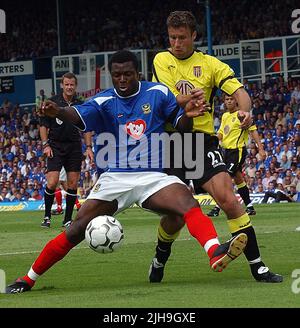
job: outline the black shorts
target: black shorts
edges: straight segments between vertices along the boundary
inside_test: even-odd
[[[221,172],[227,172],[226,165],[224,161],[221,149],[219,146],[219,141],[217,137],[204,134],[204,150],[203,154],[204,158],[204,165],[203,172],[202,176],[196,179],[190,179],[193,181],[194,189],[197,194],[203,192],[201,186],[209,180],[215,175]],[[170,150],[172,155],[170,161],[171,163],[170,168],[166,168],[165,172],[170,175],[175,175],[188,185],[189,183],[189,179],[187,179],[186,174],[190,169],[186,168],[184,164],[182,168],[174,168],[174,151]],[[196,141],[196,137],[197,133],[192,133],[192,143],[187,151],[191,151],[193,159],[196,159],[196,152],[201,150],[197,149]],[[184,154],[184,144],[182,148],[182,154]]]
[[[247,152],[246,147],[242,147],[244,148],[230,149],[224,149],[224,161],[225,161],[228,173],[232,176],[234,176],[238,171],[241,172],[247,156]]]
[[[83,156],[82,151],[82,147],[81,143],[75,142],[70,143],[66,143],[50,142],[50,147],[52,148],[53,154],[53,158],[47,158],[47,171],[60,171],[63,166],[67,172],[81,172],[81,167]]]

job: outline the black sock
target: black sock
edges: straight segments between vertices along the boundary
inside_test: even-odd
[[[253,275],[257,275],[258,273],[258,269],[262,266],[266,267],[265,266],[265,264],[261,261],[259,261],[259,262],[251,264],[250,263],[250,268]]]
[[[156,253],[155,257],[156,257],[158,262],[164,264],[166,263],[170,255],[171,251],[171,247],[173,242],[165,242],[158,239],[158,242],[156,248]]]
[[[47,217],[51,218],[51,210],[53,203],[55,194],[55,190],[50,190],[46,185],[46,188],[44,192],[45,211],[45,217]]]
[[[241,197],[243,200],[246,206],[251,203],[249,192],[249,190],[247,186],[242,186],[244,187],[238,188],[238,192]]]
[[[77,190],[67,189],[66,202],[66,208],[64,221],[65,223],[71,220],[72,220],[73,209],[74,209],[75,204],[77,196]]]
[[[239,234],[240,233],[244,233],[247,235],[248,239],[248,241],[244,251],[244,253],[248,261],[253,261],[259,258],[260,258],[260,254],[259,249],[257,242],[256,235],[253,227],[251,226],[248,227],[243,229],[241,229],[236,232],[232,234],[234,236]]]

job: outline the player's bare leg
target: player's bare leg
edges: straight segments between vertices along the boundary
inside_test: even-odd
[[[55,264],[66,256],[70,250],[82,241],[85,237],[85,229],[89,222],[95,217],[101,215],[113,215],[118,208],[116,200],[111,202],[98,200],[93,200],[87,199],[80,210],[77,214],[76,218],[66,230],[47,243],[25,276],[19,278],[13,283],[6,288],[6,293],[22,293],[31,290],[37,279]]]
[[[171,241],[166,239],[179,228],[180,229],[185,222],[190,233],[199,243],[204,249],[210,259],[211,268],[215,271],[221,271],[233,260],[242,253],[247,241],[247,235],[241,234],[229,242],[224,244],[220,245],[217,234],[212,222],[207,216],[202,213],[198,202],[192,196],[189,190],[182,184],[173,184],[164,188],[149,198],[143,203],[143,207],[157,212],[170,214],[162,220],[165,229],[169,227],[169,235],[160,225],[159,234],[161,234],[162,240],[166,244]],[[150,282],[161,282],[163,275],[164,263],[159,262],[156,256],[151,263],[149,275]],[[164,258],[165,262],[168,256],[166,247],[165,249],[157,249],[157,253],[160,253],[159,258]],[[171,201],[175,196],[178,201],[175,203]],[[161,271],[155,273],[154,271]],[[163,253],[166,253],[164,257]]]

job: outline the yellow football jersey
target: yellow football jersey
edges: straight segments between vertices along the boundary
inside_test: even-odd
[[[175,96],[179,94],[186,95],[194,88],[200,88],[204,91],[206,101],[210,103],[212,107],[211,112],[206,112],[204,116],[194,118],[193,131],[198,131],[210,134],[215,134],[214,127],[213,99],[218,88],[230,95],[231,95],[238,89],[243,86],[234,76],[234,71],[226,64],[212,56],[204,54],[195,50],[192,55],[185,59],[178,59],[169,51],[165,51],[157,54],[153,61],[153,82],[165,83]]]
[[[241,123],[238,117],[238,111],[231,113],[226,111],[222,116],[221,124],[218,132],[223,136],[221,144],[223,148],[228,149],[232,149],[241,148],[248,144],[249,131],[256,130],[256,125],[253,123],[247,130],[243,130],[239,127]]]

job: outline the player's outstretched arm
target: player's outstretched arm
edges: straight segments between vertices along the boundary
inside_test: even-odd
[[[261,158],[261,160],[265,160],[266,159],[266,155],[263,144],[262,144],[258,134],[257,130],[252,130],[254,131],[249,131],[249,133],[251,137],[255,142],[258,148],[259,154]]]
[[[244,88],[241,87],[233,93],[232,97],[233,96],[238,104],[239,109],[238,116],[241,122],[241,129],[246,129],[250,127],[252,123],[252,119],[250,114],[251,106],[251,100],[247,92]]]
[[[44,102],[40,108],[38,108],[38,114],[41,116],[48,116],[54,118],[58,118],[64,121],[68,121],[73,124],[77,126],[81,126],[82,124],[81,120],[76,110],[72,107],[59,107],[55,102],[48,100]]]

